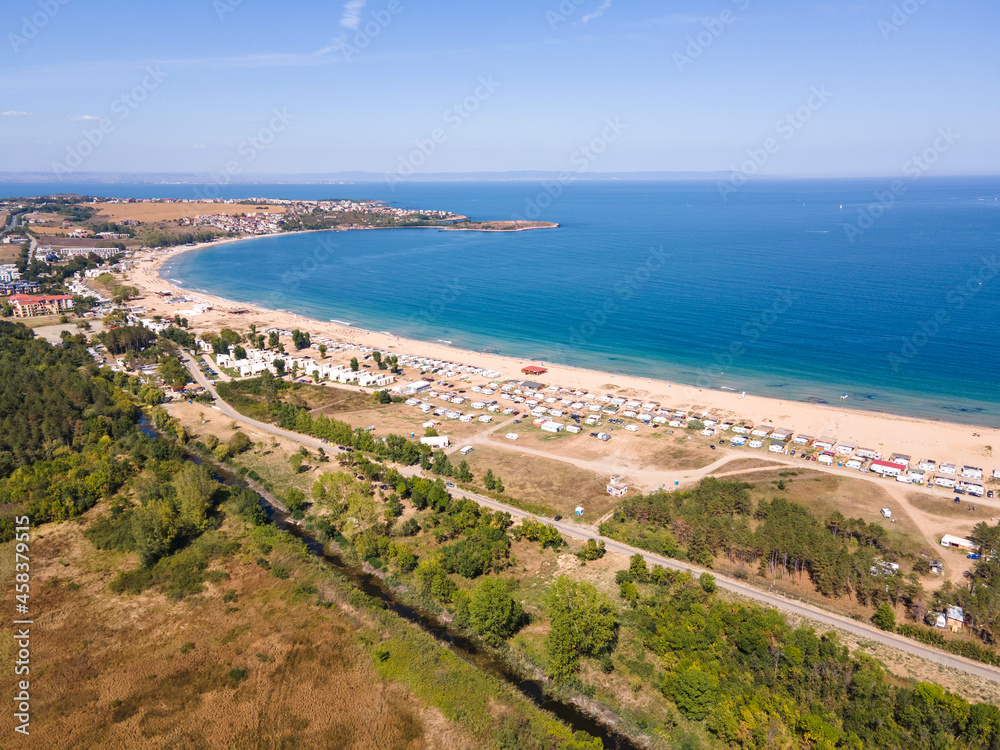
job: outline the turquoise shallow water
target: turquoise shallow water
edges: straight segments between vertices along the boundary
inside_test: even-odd
[[[887,209],[869,208],[892,180],[763,181],[749,184],[723,202],[713,182],[612,182],[567,184],[554,199],[537,183],[413,183],[397,186],[227,186],[231,196],[379,198],[407,207],[451,210],[484,219],[534,216],[561,223],[560,229],[515,233],[468,233],[418,229],[277,236],[182,254],[163,273],[183,286],[246,302],[428,340],[446,340],[463,347],[764,395],[1000,427],[1000,274],[1000,178],[930,179],[905,184]],[[93,186],[80,192],[190,197],[191,186]]]

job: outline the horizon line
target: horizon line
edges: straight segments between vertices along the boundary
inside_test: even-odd
[[[651,170],[588,172],[574,172],[563,170],[523,170],[480,170],[418,173],[408,176],[407,181],[415,182],[472,180],[491,181],[525,181],[555,177],[569,181],[671,180],[693,181],[718,179],[732,175],[730,170]],[[212,176],[213,172],[181,171],[98,171],[82,172],[71,175],[55,175],[47,171],[25,170],[21,171],[0,171],[0,182],[34,182],[50,181],[54,182],[87,181],[127,182],[130,178],[137,182],[166,181],[171,177],[175,183],[203,182],[203,178]],[[243,182],[231,181],[227,185],[244,185],[296,179],[315,183],[334,182],[383,182],[389,177],[386,173],[363,170],[346,170],[339,172],[281,172],[249,173],[243,176]],[[754,176],[754,181],[813,181],[898,179],[908,181],[913,178],[898,174],[793,176],[759,174]],[[1000,178],[1000,173],[958,173],[922,177],[929,180],[945,179]]]

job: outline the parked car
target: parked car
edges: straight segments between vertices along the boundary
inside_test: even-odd
[[[715,450],[718,448],[714,444],[709,446],[711,450]]]
[[[561,515],[557,515],[555,516],[554,517],[554,521],[560,521],[562,520],[562,516]]]

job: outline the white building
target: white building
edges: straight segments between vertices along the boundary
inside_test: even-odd
[[[871,471],[878,474],[895,478],[901,476],[907,467],[904,465],[876,459],[871,462]]]
[[[608,494],[614,497],[622,497],[627,493],[628,489],[627,483],[623,482],[619,476],[612,476],[606,488]]]
[[[962,467],[962,477],[969,478],[980,480],[983,478],[983,469],[981,468],[966,465]]]
[[[413,383],[404,385],[403,390],[403,394],[411,395],[419,393],[430,388],[431,384],[424,380],[420,380]]]
[[[941,545],[947,547],[955,547],[972,551],[978,550],[978,545],[977,545],[968,539],[949,534],[945,534],[942,538]]]
[[[434,449],[442,449],[450,446],[450,440],[448,436],[435,436],[431,437],[420,437],[420,444],[427,445]]]

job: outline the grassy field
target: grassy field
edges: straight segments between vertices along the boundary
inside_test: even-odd
[[[17,322],[22,323],[26,326],[33,329],[39,327],[59,325],[62,315],[47,315],[27,318],[18,318]],[[67,313],[68,317],[72,317],[71,313]]]
[[[618,426],[605,424],[599,427],[583,425],[583,432],[575,435],[564,432],[555,434],[546,432],[532,425],[530,419],[493,434],[493,439],[502,441],[507,431],[516,432],[520,435],[519,443],[557,455],[588,460],[616,459],[646,469],[679,470],[701,468],[722,457],[717,451],[710,451],[707,440],[695,434],[688,442],[689,431],[678,430],[673,434],[662,428],[640,427],[640,433],[631,433]],[[607,431],[608,426],[613,428],[611,440],[605,443],[590,437],[589,432]]]
[[[727,463],[722,466],[712,474],[727,474],[731,472],[744,471],[754,469],[775,468],[783,465],[770,461],[754,458],[738,458]]]
[[[285,214],[284,206],[249,204],[228,204],[204,202],[190,202],[188,203],[107,203],[96,206],[98,212],[95,216],[95,220],[102,221],[119,222],[123,220],[136,220],[144,222],[173,221],[183,218],[193,218],[198,215],[209,214],[226,214],[230,215],[253,213]]]
[[[488,468],[504,482],[506,494],[520,499],[549,505],[568,519],[578,519],[585,523],[593,523],[614,507],[614,499],[606,493],[607,476],[598,476],[563,462],[485,446],[480,447],[465,457],[478,481]],[[580,504],[586,509],[582,517],[574,516],[574,508]]]
[[[463,748],[475,743],[464,731],[415,696],[405,685],[378,675],[359,626],[337,606],[331,609],[314,606],[315,597],[297,595],[295,579],[277,580],[242,554],[212,564],[223,578],[200,595],[176,603],[150,591],[137,596],[117,596],[106,590],[110,574],[134,564],[131,555],[97,552],[81,534],[87,520],[41,527],[32,548],[32,604],[36,612],[32,643],[32,665],[40,674],[33,682],[32,748],[90,747],[162,748],[170,747]],[[8,655],[13,642],[7,629],[1,650]],[[3,569],[4,591],[11,591],[9,565]],[[4,675],[10,680],[13,660],[5,657]],[[12,559],[11,545],[3,545],[3,562]]]
[[[977,523],[985,521],[991,522],[996,513],[995,509],[976,505],[976,498],[965,496],[960,504],[955,504],[950,497],[944,498],[917,492],[912,492],[907,495],[908,500],[912,506],[922,511],[943,519],[960,522],[963,528],[969,529]],[[969,510],[974,506],[975,510]]]
[[[428,421],[440,422],[437,428],[440,434],[450,436],[455,443],[488,428],[488,425],[475,421],[468,423],[426,415],[415,408],[399,403],[381,405],[376,403],[371,392],[364,392],[356,387],[306,384],[292,391],[285,391],[282,398],[297,407],[309,409],[313,416],[325,416],[345,422],[355,428],[375,427],[375,434],[382,436],[393,433],[408,437],[412,434],[419,437],[425,434],[424,423]]]
[[[789,469],[757,471],[729,479],[748,482],[753,485],[752,494],[755,501],[781,496],[805,506],[821,521],[835,511],[839,511],[847,518],[861,518],[870,523],[877,522],[886,527],[890,534],[904,539],[910,552],[926,546],[918,529],[900,503],[886,493],[882,488],[871,482],[816,471]],[[881,508],[889,508],[896,523],[882,517]],[[778,482],[783,482],[785,489],[779,489]]]
[[[696,469],[709,465],[722,456],[717,451],[711,451],[709,447],[712,440],[690,430],[675,429],[671,435],[669,429],[660,428],[655,430],[640,427],[643,431],[633,437],[637,442],[636,447],[641,467],[673,470]]]

